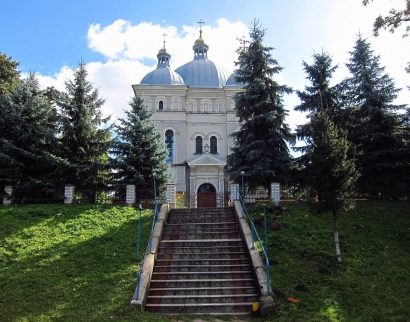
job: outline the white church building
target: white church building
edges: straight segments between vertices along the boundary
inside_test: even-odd
[[[234,111],[235,107],[233,97],[241,88],[240,84],[235,83],[233,76],[223,68],[217,65],[208,58],[209,47],[202,37],[202,29],[200,35],[193,45],[193,60],[173,70],[170,66],[171,55],[167,51],[164,45],[157,54],[158,62],[157,68],[144,76],[140,84],[132,85],[134,93],[143,97],[147,105],[154,113],[152,117],[164,139],[169,152],[167,161],[172,182],[176,183],[176,191],[194,194],[205,192],[214,192],[220,194],[227,192],[226,159],[234,140],[228,136],[238,129],[239,123]]]

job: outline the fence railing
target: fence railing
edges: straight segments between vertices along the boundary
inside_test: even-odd
[[[246,207],[245,200],[242,195],[239,196],[242,208],[242,217],[248,219],[246,220],[250,223],[252,236],[252,249],[255,249],[255,235],[260,246],[265,259],[265,267],[267,279],[268,294],[272,293],[271,292],[270,287],[270,267],[268,253],[268,241],[267,237],[266,216],[266,207],[264,207],[264,244],[260,238],[258,232],[253,222],[251,217],[248,212]]]

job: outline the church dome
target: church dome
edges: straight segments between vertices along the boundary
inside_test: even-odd
[[[202,38],[202,30],[200,30],[200,37],[195,42],[193,47],[194,53],[194,60],[174,70],[183,78],[185,85],[188,85],[192,87],[215,87],[220,88],[225,85],[230,73],[223,68],[217,65],[207,58],[207,54],[209,47]]]
[[[158,61],[157,68],[146,75],[144,77],[140,83],[142,85],[185,85],[182,77],[177,73],[171,70],[169,63],[171,56],[167,51],[165,47],[165,41],[164,44],[164,48],[160,49],[157,55]]]
[[[244,86],[244,84],[242,83],[238,83],[236,82],[234,77],[236,76],[236,73],[233,73],[228,79],[226,83],[226,86]]]

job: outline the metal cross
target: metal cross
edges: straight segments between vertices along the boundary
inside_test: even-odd
[[[164,38],[164,42],[163,40],[164,44],[164,49],[165,47],[165,37],[168,36],[164,31],[164,34],[162,35]]]

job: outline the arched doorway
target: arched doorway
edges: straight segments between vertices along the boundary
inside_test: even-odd
[[[215,187],[211,184],[207,183],[204,183],[198,187],[198,191],[197,196],[198,196],[197,201],[197,207],[216,207],[216,191]]]

